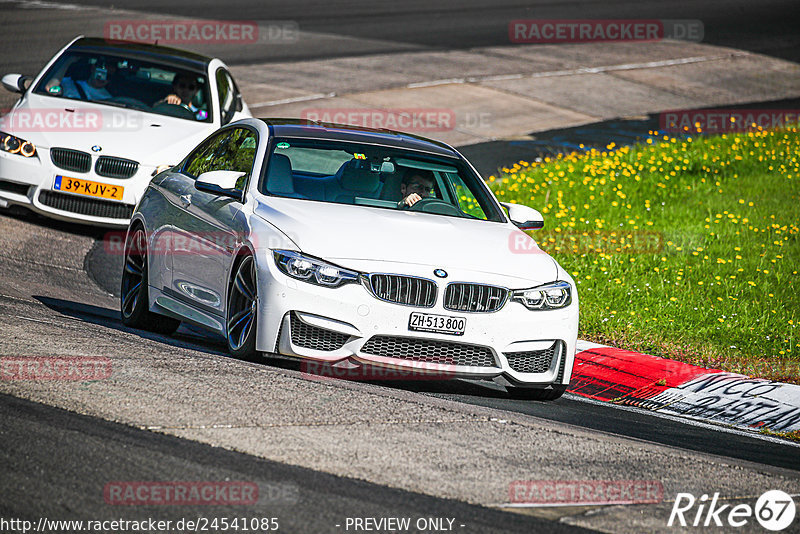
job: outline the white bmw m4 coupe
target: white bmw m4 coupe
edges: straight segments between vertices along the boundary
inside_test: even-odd
[[[8,74],[2,78],[2,85],[8,90],[20,94],[20,99],[0,120],[0,207],[22,206],[51,218],[91,225],[126,228],[136,204],[153,176],[163,166],[173,165],[199,142],[221,126],[251,115],[228,69],[222,61],[182,50],[147,44],[78,37],[56,54],[36,77]]]
[[[578,323],[578,298],[573,278],[520,229],[542,228],[541,213],[527,206],[499,203],[472,165],[451,146],[408,134],[293,119],[243,119],[219,129],[188,154],[180,163],[154,177],[134,212],[126,235],[120,311],[125,325],[170,334],[183,320],[225,336],[231,354],[245,359],[268,353],[341,368],[413,370],[416,376],[495,381],[517,398],[552,400],[561,396],[569,383],[576,350]]]

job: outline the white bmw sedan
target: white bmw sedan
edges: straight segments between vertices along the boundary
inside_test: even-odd
[[[55,55],[35,78],[14,74],[6,74],[1,82],[6,89],[22,94],[20,99],[0,121],[0,206],[21,205],[52,218],[95,225],[126,227],[136,204],[159,167],[172,165],[209,134],[229,122],[251,116],[227,67],[219,60],[180,50],[153,45],[78,37]]]
[[[231,353],[242,359],[269,352],[344,369],[414,370],[414,376],[491,380],[502,385],[514,396],[544,400],[559,398],[569,383],[576,349],[579,299],[571,276],[519,229],[542,228],[543,220],[538,211],[521,205],[501,205],[472,166],[454,149],[442,143],[402,133],[288,119],[244,119],[217,130],[178,164],[154,177],[132,217],[125,243],[125,262],[121,291],[121,317],[126,325],[170,334],[182,320],[224,335]]]

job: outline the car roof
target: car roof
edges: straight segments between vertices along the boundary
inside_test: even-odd
[[[83,37],[78,39],[69,47],[69,51],[91,52],[107,54],[117,54],[142,60],[171,64],[175,66],[205,72],[212,58],[196,53],[178,49],[151,44],[127,41],[110,40],[92,37]]]
[[[459,158],[458,153],[448,145],[444,143],[412,134],[383,129],[374,129],[350,125],[315,121],[304,119],[280,118],[261,118],[270,128],[275,137],[297,137],[317,139],[345,141],[369,144],[376,144],[404,149],[422,151],[438,155]]]

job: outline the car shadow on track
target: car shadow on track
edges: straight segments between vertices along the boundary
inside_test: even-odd
[[[148,340],[163,344],[233,358],[227,351],[224,338],[184,323],[175,334],[168,336],[130,328],[122,324],[117,310],[56,298],[35,295],[34,298],[48,308],[62,315],[88,323],[136,335]],[[507,398],[508,394],[503,388],[490,383],[483,384],[475,382],[452,379],[448,380],[373,380],[337,378],[323,375],[315,375],[300,361],[285,358],[275,354],[264,353],[259,364],[301,373],[303,377],[310,381],[322,381],[341,380],[381,386],[391,389],[419,393],[459,395],[471,397],[496,398]]]
[[[103,235],[107,233],[109,229],[82,224],[66,222],[45,217],[24,207],[15,205],[12,205],[6,208],[0,208],[0,215],[28,224],[46,229],[58,231],[80,236],[91,237],[97,239],[101,239]]]
[[[377,384],[392,388],[411,392],[437,394],[460,395],[471,397],[476,397],[506,399],[510,397],[505,389],[490,382],[480,383],[476,381],[467,381],[460,379],[450,379],[452,380],[430,381],[387,381],[383,382],[371,381],[369,383]]]
[[[137,335],[148,340],[183,348],[187,348],[210,354],[229,356],[226,350],[224,339],[202,330],[183,324],[175,334],[167,336],[127,327],[122,324],[117,310],[67,300],[44,296],[36,295],[32,297],[48,308],[62,315],[76,319],[91,324],[103,326],[112,329]]]
[[[444,394],[482,397],[487,398],[508,398],[508,394],[504,388],[489,382],[471,381],[460,379],[432,379],[423,377],[415,378],[413,374],[410,378],[401,380],[373,379],[360,378],[364,376],[380,376],[383,370],[376,367],[374,373],[363,369],[357,370],[348,377],[348,373],[331,372],[331,368],[320,362],[318,370],[315,361],[311,363],[292,359],[272,353],[263,353],[263,362],[268,365],[294,371],[299,371],[304,378],[311,381],[322,381],[329,382],[333,381],[350,382],[380,386],[390,389],[400,390],[417,393]]]

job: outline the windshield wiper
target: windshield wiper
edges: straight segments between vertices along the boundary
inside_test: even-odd
[[[136,104],[127,102],[123,102],[115,101],[113,98],[108,100],[98,100],[90,101],[97,103],[117,107],[127,109],[131,109],[141,111],[150,111],[150,108],[144,103],[140,104]]]

